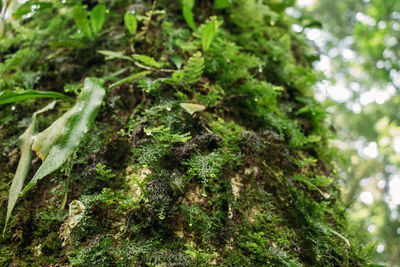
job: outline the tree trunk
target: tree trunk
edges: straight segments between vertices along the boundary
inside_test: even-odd
[[[16,88],[61,92],[73,97],[84,91],[82,83],[86,77],[97,77],[103,80],[107,92],[93,126],[61,168],[43,178],[25,194],[20,196],[1,241],[0,265],[27,266],[206,266],[359,266],[365,263],[368,250],[357,243],[357,234],[349,231],[339,193],[339,178],[333,171],[334,154],[327,148],[329,132],[322,107],[313,98],[313,86],[321,76],[312,67],[312,62],[318,58],[317,50],[303,34],[292,31],[292,24],[301,24],[302,20],[287,15],[285,11],[293,1],[224,0],[198,1],[192,6],[190,1],[117,1],[103,1],[107,7],[104,26],[102,22],[102,7],[95,1],[83,1],[83,6],[55,1],[38,5],[33,1],[23,5],[29,13],[20,8],[14,23],[7,25],[5,35],[0,41],[2,53],[0,90],[8,90]],[[8,193],[20,153],[15,139],[22,134],[32,113],[51,101],[37,99],[2,106],[0,181],[1,218],[6,218]],[[43,130],[74,105],[70,100],[60,100],[54,111],[39,116],[39,131]],[[34,155],[28,180],[35,174],[41,164],[41,160]],[[62,131],[74,131],[72,118],[71,123],[56,127]],[[62,141],[55,139],[53,147]]]

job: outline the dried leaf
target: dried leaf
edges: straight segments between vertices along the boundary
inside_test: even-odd
[[[201,111],[205,109],[205,106],[197,104],[187,103],[181,103],[180,106],[186,111],[190,114],[192,115],[196,112]]]
[[[68,218],[63,224],[61,227],[60,232],[60,236],[63,241],[62,244],[63,247],[69,243],[70,237],[72,231],[79,223],[85,214],[86,208],[83,203],[77,200],[73,200],[69,205],[69,213]]]

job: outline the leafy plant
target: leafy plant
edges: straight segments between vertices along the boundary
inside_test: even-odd
[[[106,55],[106,60],[111,59],[122,59],[131,61],[135,63],[140,67],[148,69],[147,67],[144,67],[138,64],[137,60],[138,61],[149,67],[154,67],[158,69],[161,68],[161,64],[155,60],[151,57],[144,55],[139,54],[135,54],[130,57],[129,56],[125,56],[123,53],[105,50],[98,50],[97,52],[101,54]]]
[[[88,17],[88,12],[85,11],[81,3],[79,3],[73,7],[73,17],[77,26],[81,31],[84,35],[84,36],[90,40],[94,40],[100,32],[105,22],[106,16],[106,7],[104,4],[100,4],[94,7],[90,14],[90,23]]]
[[[156,79],[156,80],[149,78],[143,78],[139,80],[138,81],[138,85],[143,91],[148,93],[157,91],[158,90],[160,85],[161,85],[162,79]]]
[[[85,85],[74,107],[68,111],[45,130],[37,135],[33,144],[32,148],[43,161],[43,163],[29,183],[21,193],[23,194],[40,180],[60,167],[72,154],[78,146],[82,138],[90,129],[96,117],[105,94],[105,90],[101,85],[101,81],[95,78],[86,78]]]
[[[176,71],[178,72],[174,72],[170,78],[167,78],[161,80],[165,83],[167,83],[173,85],[178,83],[185,77],[185,73],[182,71]]]
[[[90,17],[90,21],[91,27],[94,37],[98,36],[105,22],[106,16],[106,8],[105,4],[98,4],[100,5],[96,5],[91,12]]]
[[[166,155],[168,151],[163,147],[159,145],[149,144],[148,145],[144,145],[138,148],[133,148],[132,150],[133,154],[136,156],[136,160],[140,166],[154,166],[158,163],[157,162],[162,156]]]
[[[129,12],[127,12],[124,16],[124,20],[125,26],[132,35],[136,35],[135,34],[137,30],[137,25],[138,23],[136,17],[133,13]]]
[[[191,137],[189,132],[183,134],[177,133],[179,134],[173,133],[172,133],[170,128],[163,125],[160,126],[151,128],[145,128],[144,131],[147,135],[152,135],[156,140],[165,143],[166,147],[171,147],[173,143],[180,142],[184,143],[188,141]]]
[[[18,140],[21,151],[21,155],[20,159],[10,190],[6,217],[5,222],[5,226],[3,232],[4,233],[7,227],[7,224],[10,218],[13,209],[16,203],[18,196],[22,189],[25,180],[28,173],[32,157],[32,145],[34,141],[34,136],[36,136],[38,132],[38,128],[37,115],[38,115],[54,108],[56,102],[53,102],[33,114],[31,122],[29,126],[25,131],[19,138]]]
[[[217,25],[215,20],[211,20],[210,22],[206,24],[206,25],[203,29],[201,39],[202,48],[204,52],[208,51],[209,48],[214,38],[216,30]]]
[[[186,65],[184,66],[183,70],[185,74],[183,81],[188,84],[192,84],[197,82],[199,81],[204,69],[204,59],[201,53],[202,52],[196,52],[195,54],[190,57]]]
[[[214,8],[217,9],[221,9],[229,7],[232,5],[232,0],[214,0]]]
[[[174,63],[177,68],[177,69],[181,69],[183,60],[181,56],[178,54],[174,54],[171,58],[172,62]]]
[[[145,65],[157,68],[161,68],[161,64],[156,61],[152,58],[148,56],[144,55],[139,55],[135,54],[137,55],[132,55],[132,59],[133,58],[145,64]]]
[[[192,10],[194,6],[195,0],[182,0],[182,10],[183,16],[186,22],[193,31],[196,30],[196,26],[194,20],[194,18]]]
[[[111,171],[113,170],[107,168],[107,166],[100,163],[99,162],[96,166],[96,171],[98,175],[98,177],[97,178],[104,181],[108,181],[114,178],[115,178],[115,174]]]
[[[76,266],[77,265],[81,266],[84,265],[89,265],[93,264],[99,266],[109,266],[115,260],[110,253],[110,246],[112,242],[112,238],[106,237],[89,247],[82,248],[74,253],[74,256],[69,256],[68,258],[71,264]]]
[[[41,179],[58,169],[62,164],[68,160],[78,146],[81,140],[91,127],[97,114],[106,91],[101,86],[101,81],[95,78],[86,78],[85,85],[74,107],[68,111],[45,130],[36,135],[37,131],[36,115],[49,109],[50,107],[40,110],[32,116],[32,123],[21,137],[21,147],[23,151],[17,171],[10,191],[8,213],[6,220],[7,222],[19,194],[24,194]],[[21,188],[28,173],[32,151],[31,150],[35,151],[38,156],[43,160],[42,164],[26,187],[21,192]]]

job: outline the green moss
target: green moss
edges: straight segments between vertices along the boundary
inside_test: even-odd
[[[104,238],[87,247],[82,248],[79,250],[71,253],[75,254],[75,256],[69,256],[68,258],[70,263],[74,266],[84,266],[88,264],[98,266],[110,266],[113,264],[114,260],[110,252],[110,247],[112,240],[109,238]]]
[[[192,10],[197,28],[193,33],[183,19],[181,6],[169,1],[137,1],[129,6],[125,0],[106,2],[108,11],[107,22],[95,40],[86,45],[72,18],[73,3],[53,2],[46,8],[34,11],[31,18],[9,25],[10,38],[0,39],[2,54],[0,72],[9,77],[0,86],[5,89],[37,87],[42,90],[57,90],[73,96],[79,91],[86,76],[103,77],[106,87],[144,69],[151,71],[145,76],[109,89],[93,128],[86,136],[70,160],[19,201],[9,227],[0,241],[0,265],[37,266],[56,265],[127,266],[358,266],[366,263],[370,247],[362,249],[355,236],[349,232],[336,181],[307,187],[307,181],[318,182],[314,177],[334,177],[328,164],[332,152],[325,147],[330,134],[324,122],[326,114],[312,96],[312,87],[321,75],[310,67],[316,53],[303,34],[291,32],[291,25],[297,22],[284,11],[293,1],[272,1],[238,0],[223,10],[213,9],[212,2],[197,3]],[[0,215],[5,215],[8,191],[19,153],[15,148],[16,137],[22,133],[32,112],[41,107],[43,102],[32,101],[21,104],[16,102],[14,111],[9,105],[1,110],[0,204]],[[109,50],[129,56],[133,53],[153,57],[161,65],[152,67],[121,58],[105,58],[96,50]],[[139,23],[138,34],[132,37],[123,26],[121,15],[133,9]],[[214,21],[215,35],[207,51],[201,52],[203,31],[208,21]],[[54,112],[43,119],[40,128],[44,128],[72,105],[64,101]],[[66,225],[73,216],[68,209],[71,204],[81,203],[83,208],[78,221],[65,232]],[[191,114],[182,109],[181,103],[201,104],[205,109]]]
[[[12,246],[11,245],[5,246],[2,245],[0,249],[0,264],[3,266],[9,266],[11,263],[13,259],[13,256],[15,252],[12,250]]]

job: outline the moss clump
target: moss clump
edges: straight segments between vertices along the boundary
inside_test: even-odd
[[[213,8],[212,1],[202,1],[190,8],[186,2],[156,1],[104,1],[108,10],[106,21],[101,32],[89,41],[72,16],[75,2],[54,1],[7,26],[7,38],[1,38],[0,73],[6,78],[0,84],[0,89],[25,89],[56,90],[74,96],[81,90],[81,83],[87,75],[103,78],[108,91],[94,126],[68,161],[57,171],[42,181],[19,201],[9,227],[0,241],[0,265],[32,266],[66,265],[89,266],[261,266],[359,266],[366,263],[367,251],[348,230],[334,170],[330,163],[334,155],[325,148],[330,132],[324,123],[325,113],[312,96],[312,87],[321,75],[310,67],[317,54],[304,35],[293,32],[290,27],[299,20],[289,16],[284,11],[293,1],[272,1],[238,0],[222,9]],[[32,101],[4,107],[0,112],[3,122],[0,135],[1,148],[5,149],[0,158],[0,214],[5,215],[8,188],[17,162],[16,140],[28,123],[27,118],[44,102]],[[124,13],[135,12],[139,27],[134,37],[123,25]],[[63,102],[39,128],[44,128],[71,106],[71,102]],[[83,1],[83,5],[91,11],[98,1]],[[133,80],[122,79],[144,70],[148,71]],[[36,158],[31,162],[35,171],[39,164]],[[194,15],[195,30],[190,19]]]

